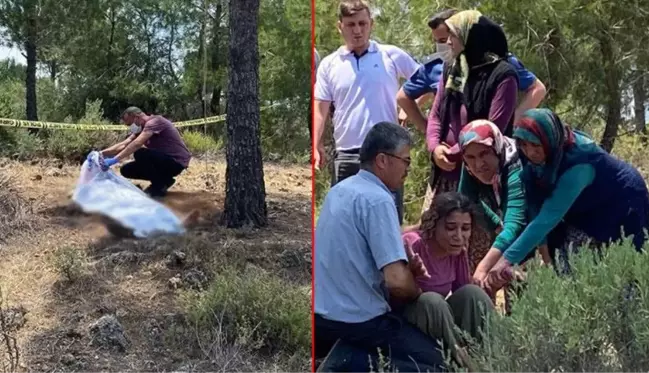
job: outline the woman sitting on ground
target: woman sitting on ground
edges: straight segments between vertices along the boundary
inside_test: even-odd
[[[478,265],[472,276],[474,283],[481,285],[493,297],[498,288],[489,288],[487,281],[487,274],[507,250],[522,231],[526,223],[526,203],[523,186],[520,179],[522,167],[514,140],[503,136],[495,124],[486,120],[476,120],[463,127],[458,140],[463,160],[462,172],[458,191],[480,206],[487,219],[485,231],[490,233],[490,249]],[[509,309],[509,297],[505,294],[506,308]],[[533,250],[527,258],[533,255]]]
[[[463,338],[454,330],[455,324],[478,341],[480,336],[479,331],[483,325],[485,313],[494,309],[493,303],[483,289],[471,283],[471,277],[469,272],[468,249],[473,227],[477,219],[476,208],[465,195],[455,192],[447,192],[435,196],[432,207],[422,215],[420,229],[403,233],[404,244],[414,266],[422,263],[429,276],[420,276],[415,279],[422,292],[417,301],[405,306],[404,315],[407,320],[435,339],[441,339],[445,349],[451,351],[453,357],[462,364],[467,365],[466,352],[461,347]]]
[[[571,242],[574,250],[589,241],[593,247],[599,248],[603,244],[622,238],[622,227],[625,235],[633,235],[633,243],[639,252],[642,248],[645,237],[644,229],[649,228],[649,192],[641,175],[634,167],[614,157],[602,149],[586,134],[572,130],[561,122],[558,116],[548,109],[532,109],[527,111],[515,126],[513,136],[516,140],[523,166],[521,178],[524,185],[528,206],[529,224],[504,254],[497,265],[492,268],[495,279],[500,280],[496,274],[502,269],[521,262],[533,248],[545,241],[550,251],[551,261],[555,264],[555,251],[559,249],[559,256],[565,271],[569,270],[568,263],[568,247]]]

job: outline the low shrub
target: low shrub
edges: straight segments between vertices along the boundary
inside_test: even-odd
[[[547,372],[568,371],[634,371],[645,370],[649,365],[649,293],[649,256],[636,253],[629,241],[611,245],[604,253],[602,259],[597,259],[593,250],[583,250],[572,259],[573,274],[566,276],[558,277],[552,268],[543,268],[533,265],[530,269],[528,279],[520,297],[514,297],[511,316],[493,314],[488,321],[483,344],[473,349],[472,355],[482,371],[543,371]]]
[[[196,298],[188,300],[190,320],[198,326],[199,330],[211,330],[225,334],[232,344],[245,345],[252,349],[265,349],[272,353],[278,352],[309,356],[311,342],[310,303],[308,295],[298,287],[294,287],[263,271],[241,271],[230,267],[216,274],[212,284],[206,292],[195,295]]]
[[[223,149],[223,144],[219,141],[215,140],[215,138],[209,135],[207,135],[201,132],[191,130],[187,130],[182,133],[183,139],[193,155],[215,153]]]

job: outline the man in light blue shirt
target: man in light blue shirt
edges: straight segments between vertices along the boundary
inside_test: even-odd
[[[391,192],[403,186],[409,168],[411,139],[407,130],[396,124],[381,121],[370,129],[360,149],[361,170],[332,187],[325,198],[316,227],[314,253],[315,273],[315,321],[316,349],[324,352],[338,339],[372,354],[379,348],[394,361],[416,361],[422,370],[439,371],[443,365],[438,343],[429,337],[392,310],[391,301],[409,302],[417,298],[421,292],[413,277],[419,274],[415,265],[409,263],[401,236],[398,215]]]

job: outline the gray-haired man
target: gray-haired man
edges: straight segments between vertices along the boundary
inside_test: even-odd
[[[417,298],[422,292],[414,280],[415,276],[426,276],[424,269],[408,257],[403,244],[397,212],[391,192],[402,187],[409,169],[411,139],[407,130],[396,124],[381,121],[370,129],[360,149],[360,171],[334,185],[326,195],[316,226],[314,251],[315,275],[314,282],[316,355],[324,355],[334,342],[339,340],[369,354],[375,354],[378,348],[387,353],[400,371],[410,371],[408,367],[398,365],[411,361],[417,362],[422,370],[440,371],[444,364],[437,343],[391,309],[394,300],[406,303]],[[361,356],[364,367],[344,367],[350,371],[367,371],[367,359]],[[336,367],[336,371],[343,371],[342,367]]]
[[[135,160],[124,165],[121,169],[122,176],[131,179],[146,180],[151,182],[150,186],[144,191],[152,197],[162,197],[175,182],[175,177],[188,167],[191,155],[178,130],[168,119],[158,115],[147,115],[140,109],[136,107],[128,107],[122,115],[122,121],[131,128],[131,135],[125,140],[106,149],[101,152],[104,157],[104,166],[108,168],[133,154]]]

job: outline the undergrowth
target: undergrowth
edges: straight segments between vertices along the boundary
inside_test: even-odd
[[[35,218],[31,204],[20,195],[13,182],[10,174],[5,171],[0,173],[0,242],[18,231],[23,231],[33,228],[35,222]]]
[[[224,336],[232,345],[244,346],[251,351],[260,350],[272,354],[283,354],[297,359],[308,358],[311,343],[310,306],[308,296],[298,287],[290,286],[278,278],[263,272],[249,270],[244,273],[237,269],[230,267],[217,273],[207,292],[187,295],[187,303],[189,319],[202,330],[208,333],[214,333],[213,325],[220,325],[219,335]]]
[[[567,277],[558,277],[550,267],[532,266],[520,298],[514,297],[511,317],[495,313],[491,315],[484,334],[484,343],[471,352],[481,371],[535,371],[556,372],[595,371],[618,372],[646,370],[649,365],[649,297],[647,293],[649,286],[649,256],[636,253],[629,241],[610,245],[600,260],[592,250],[582,250],[572,261],[573,273]]]

